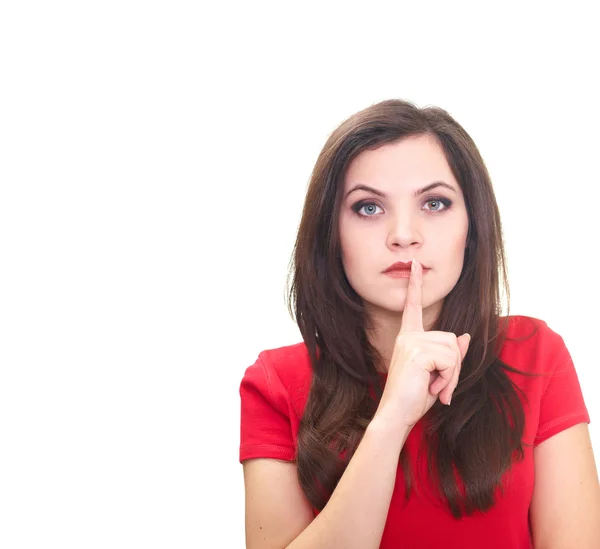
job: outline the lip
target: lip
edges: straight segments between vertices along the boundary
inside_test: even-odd
[[[397,273],[405,273],[409,275],[411,270],[412,260],[411,261],[405,262],[400,261],[396,262],[391,265],[383,272],[384,274]],[[423,271],[424,273],[430,269],[422,264]]]

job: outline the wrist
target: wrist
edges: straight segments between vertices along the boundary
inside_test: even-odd
[[[401,438],[404,443],[413,426],[407,424],[404,420],[403,414],[397,411],[385,410],[378,410],[369,424],[367,428],[370,432],[382,433],[385,437],[387,435]]]

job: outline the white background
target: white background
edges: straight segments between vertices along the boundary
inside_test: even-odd
[[[199,2],[33,2],[5,1],[0,9],[0,547],[9,548],[243,547],[243,482],[239,454],[239,381],[261,350],[294,343],[301,339],[283,303],[285,278],[310,171],[329,133],[350,114],[380,100],[395,97],[445,107],[475,139],[490,170],[504,222],[512,296],[511,313],[538,317],[563,336],[577,367],[590,415],[594,448],[600,457],[598,383],[598,222],[599,39],[591,2],[514,2],[491,8],[487,3],[379,2],[353,7],[346,2],[282,3],[246,2],[205,5]]]

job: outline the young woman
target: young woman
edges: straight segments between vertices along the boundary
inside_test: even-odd
[[[329,138],[318,159],[308,189],[294,252],[289,307],[300,329],[304,342],[262,352],[241,381],[241,448],[246,494],[246,536],[248,549],[439,549],[526,549],[598,549],[600,545],[600,488],[587,425],[589,418],[574,366],[563,339],[542,320],[523,316],[501,316],[501,286],[508,292],[500,217],[489,175],[474,141],[448,113],[438,108],[420,109],[407,102],[390,100],[372,106],[347,119]]]

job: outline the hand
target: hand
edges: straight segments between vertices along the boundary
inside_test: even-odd
[[[445,404],[450,404],[452,395],[458,383],[462,362],[467,352],[470,341],[470,334],[465,334],[458,337],[453,333],[440,331],[424,332],[422,312],[422,266],[413,260],[400,331],[396,340],[388,372],[387,382],[376,415],[391,413],[394,417],[410,428],[428,411],[438,398]]]

